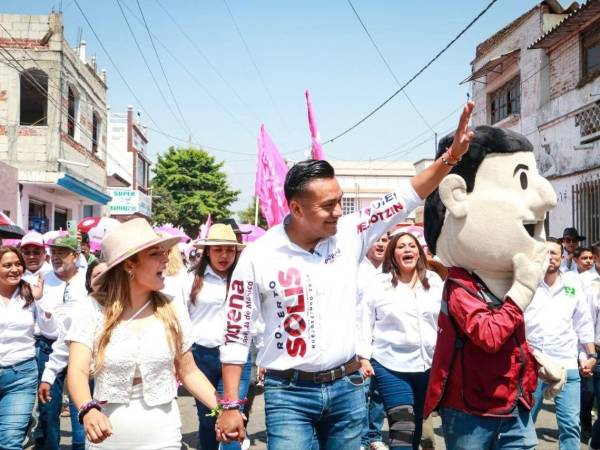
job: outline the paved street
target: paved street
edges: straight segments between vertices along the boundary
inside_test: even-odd
[[[556,423],[553,404],[546,402],[538,420],[538,436],[540,440],[537,450],[554,450],[558,448]],[[190,450],[198,449],[196,439],[197,431],[197,417],[194,402],[190,396],[183,396],[178,399],[183,421],[183,438],[184,444],[181,449]],[[248,430],[251,441],[251,450],[266,450],[266,441],[264,419],[264,409],[263,396],[258,396],[255,400]],[[63,440],[60,450],[70,450],[70,431],[70,423],[68,418],[62,418]],[[439,418],[436,418],[435,428],[437,436],[436,449],[445,449],[442,436]],[[588,449],[583,444],[580,449]],[[31,450],[32,446],[26,449]]]

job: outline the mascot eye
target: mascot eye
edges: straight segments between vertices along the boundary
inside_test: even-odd
[[[523,171],[520,175],[520,184],[523,190],[526,190],[528,186],[528,180],[527,173]]]

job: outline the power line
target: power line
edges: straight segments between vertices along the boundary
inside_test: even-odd
[[[73,0],[76,6],[98,42],[101,47],[117,73],[140,107],[145,113],[153,124],[158,128],[160,128],[157,122],[153,118],[143,105],[143,104],[131,87],[118,67],[96,32],[79,3],[78,0]]]
[[[395,81],[397,85],[401,87],[402,85],[386,59],[372,36],[368,30],[364,22],[358,13],[351,0],[347,0],[347,1],[370,41],[373,46],[378,54],[380,58]],[[409,103],[417,114],[432,132],[435,133],[435,131],[428,122],[422,114],[408,95],[404,88],[402,88],[402,92],[406,98]]]
[[[168,46],[163,43],[155,34],[152,34],[154,41],[160,45],[165,51],[188,75],[204,92],[204,93],[247,133],[252,136],[255,136],[244,123],[240,120],[226,107],[219,101],[188,67],[175,56]],[[123,5],[132,15],[138,22],[142,23],[142,19],[137,16],[125,2]]]
[[[125,13],[121,4],[121,0],[114,0],[118,6],[122,16],[125,21],[126,25],[142,59],[162,99],[175,120],[177,122],[179,122],[179,119],[172,108],[170,104],[167,100],[146,58],[134,32]]]
[[[228,3],[227,0],[223,0],[229,15],[233,23],[239,37],[254,68],[262,85],[266,92],[276,112],[284,126],[289,136],[291,134],[287,123],[278,107],[270,90],[267,85],[261,72],[245,39]]]
[[[381,109],[408,86],[430,66],[444,53],[481,17],[499,0],[493,0],[464,28],[440,51],[431,59],[416,73],[405,83],[389,97],[365,116],[354,124],[334,137],[327,140],[322,144],[327,144],[331,143],[355,129],[371,117]]]
[[[8,62],[1,61],[9,67],[26,76],[34,85],[37,90],[62,113],[67,115],[85,136],[93,140],[91,134],[72,116],[68,112],[62,105],[51,98],[39,83],[27,71],[27,70],[10,51],[5,48],[0,47],[9,57]],[[199,147],[221,152],[226,153],[248,156],[253,156],[255,153],[247,153],[228,150],[198,143],[194,143]],[[189,139],[185,139],[174,136],[156,128],[146,127],[148,129],[171,139],[182,142],[189,142]],[[38,63],[37,61],[26,49],[22,49],[28,57],[40,70],[45,71]],[[110,159],[123,170],[129,170],[121,165],[118,160],[107,151],[106,155]],[[60,93],[62,90],[60,86],[54,83],[48,77],[48,83]],[[16,42],[16,40],[4,26],[0,22],[0,27],[5,31],[12,40]],[[21,69],[10,64],[11,60],[15,62]],[[107,150],[109,146],[107,139]]]
[[[255,112],[243,99],[236,89],[232,86],[215,66],[207,56],[185,30],[176,20],[166,7],[158,0],[155,1],[158,5],[169,18],[184,37],[191,45],[194,50],[200,55],[211,70],[216,74],[239,101],[248,111],[251,111],[257,120],[259,119]]]
[[[139,0],[136,0],[139,11],[143,21],[144,26],[146,30],[153,49],[157,60],[166,83],[172,99],[184,125],[187,128],[190,135],[193,136],[193,134],[183,114],[176,97],[175,96],[170,82],[168,78],[164,67],[162,61],[158,52],[151,33],[140,3]]]

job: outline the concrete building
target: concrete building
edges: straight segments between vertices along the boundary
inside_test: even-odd
[[[434,161],[430,159],[422,159],[414,163],[403,161],[386,161],[382,160],[364,161],[329,161],[335,169],[336,177],[344,194],[342,198],[342,208],[344,214],[350,214],[358,210],[366,208],[374,201],[378,200],[384,195],[392,191],[403,181],[409,180],[414,175],[430,165]],[[418,210],[409,215],[408,221],[422,223],[422,211]]]
[[[0,162],[0,178],[2,185],[2,193],[0,196],[0,211],[6,215],[14,222],[16,221],[18,208],[19,187],[18,180],[18,170],[15,168],[4,163]]]
[[[564,227],[575,226],[587,239],[587,244],[600,240],[600,0],[590,0],[580,7],[576,2],[564,10],[558,1],[543,1],[477,46],[475,58],[472,63],[472,74],[466,81],[471,81],[473,97],[476,104],[472,125],[487,124],[511,129],[525,135],[533,144],[540,172],[551,181],[558,198],[558,205],[548,216],[549,235],[560,236]]]
[[[68,220],[79,220],[86,216],[101,214],[101,206],[111,199],[104,192],[106,181],[106,76],[97,72],[95,58],[87,59],[85,42],[81,42],[77,50],[72,49],[64,39],[61,14],[53,13],[46,16],[0,14],[0,51],[5,64],[0,65],[0,160],[17,168],[20,191],[16,223],[26,229],[48,230],[66,228]]]
[[[148,155],[148,140],[145,127],[141,123],[138,116],[134,116],[133,107],[129,106],[127,113],[109,113],[107,159],[106,171],[107,175],[107,190],[112,199],[107,206],[109,215],[123,221],[136,217],[150,218],[152,205],[149,181],[151,161]]]

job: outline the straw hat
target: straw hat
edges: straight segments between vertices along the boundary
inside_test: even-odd
[[[107,266],[98,276],[94,281],[94,285],[97,286],[101,284],[109,270],[139,252],[154,246],[159,246],[167,250],[179,242],[180,236],[161,237],[157,234],[146,220],[142,218],[136,218],[123,223],[109,231],[102,240],[102,252]]]
[[[240,249],[245,247],[245,244],[238,243],[236,235],[231,225],[219,223],[216,223],[211,226],[205,239],[199,240],[196,244],[197,247],[203,248],[207,246],[218,246],[235,245]]]

